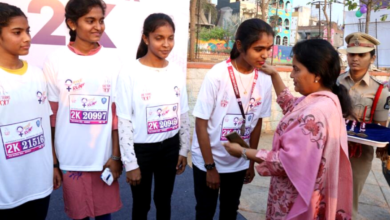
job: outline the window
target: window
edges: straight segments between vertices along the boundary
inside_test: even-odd
[[[281,39],[282,38],[278,35],[277,37],[276,35],[276,43],[274,44],[279,45],[280,45]]]
[[[289,22],[289,21],[290,20],[286,19],[284,21],[284,26],[286,30],[289,30],[289,24],[290,26]]]
[[[279,9],[284,9],[284,2],[285,1],[281,0],[279,2]]]
[[[282,26],[283,24],[282,25],[283,21],[282,23],[282,18],[279,17],[278,20],[277,26],[278,24],[278,26]]]
[[[277,8],[277,0],[274,0],[272,3],[272,8]]]
[[[283,45],[286,46],[288,45],[288,38],[287,37],[283,37]],[[280,39],[279,38],[279,40],[280,40]]]
[[[290,12],[291,10],[291,5],[290,1],[287,1],[286,4],[286,12]]]

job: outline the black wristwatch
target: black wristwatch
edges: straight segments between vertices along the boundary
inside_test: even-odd
[[[203,166],[207,169],[205,170],[211,170],[215,168],[215,163],[211,163],[213,164],[206,164]]]

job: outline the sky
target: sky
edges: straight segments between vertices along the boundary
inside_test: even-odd
[[[338,22],[339,24],[343,24],[343,5],[341,4],[332,4],[332,21]],[[289,0],[293,2],[293,7],[303,6],[310,7],[307,3],[313,1],[311,0]],[[318,16],[318,9],[315,8],[315,6],[312,6],[312,16]],[[211,0],[212,3],[217,4],[218,0]],[[337,1],[341,2],[344,0],[339,0]],[[321,13],[322,18],[323,17],[323,13]],[[329,17],[329,12],[328,15]]]

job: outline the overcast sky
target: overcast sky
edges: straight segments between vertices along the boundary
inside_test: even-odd
[[[339,22],[337,23],[342,24],[343,22],[343,8],[342,4],[332,4],[332,21]],[[309,7],[311,7],[307,5],[307,3],[313,1],[311,0],[289,0],[293,2],[293,7],[304,6]],[[315,5],[314,7],[313,5],[312,16],[318,16],[318,9],[315,9]],[[211,0],[212,3],[217,4],[218,0]],[[342,0],[337,0],[340,2],[342,2]],[[322,12],[321,15],[322,16],[323,16]],[[328,14],[329,16],[329,13]]]

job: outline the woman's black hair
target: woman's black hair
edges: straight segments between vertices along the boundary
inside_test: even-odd
[[[275,36],[275,34],[270,25],[262,20],[260,19],[254,18],[252,19],[248,19],[241,23],[237,30],[235,37],[235,41],[240,40],[242,47],[243,51],[247,51],[253,43],[257,41],[262,37],[261,34],[266,33],[264,34]],[[237,49],[236,42],[235,42],[232,49],[230,53],[230,58],[233,59],[239,57],[240,53],[241,52]]]
[[[0,34],[3,28],[8,26],[11,19],[15,17],[22,16],[26,18],[27,18],[26,16],[21,9],[15,6],[5,3],[0,2]]]
[[[162,26],[169,25],[172,27],[174,33],[175,31],[175,26],[170,16],[167,15],[162,13],[153,13],[155,14],[150,14],[145,20],[143,26],[143,32],[142,34],[149,38],[149,34],[152,33],[158,28]],[[148,47],[141,37],[141,41],[138,48],[137,52],[136,59],[138,59],[146,55],[148,50]]]
[[[338,96],[341,106],[344,117],[350,116],[354,117],[352,106],[352,102],[347,89],[342,84],[338,85],[337,80],[339,76],[341,71],[340,60],[338,53],[334,48],[328,41],[321,39],[311,39],[309,40],[301,41],[294,46],[292,50],[294,58],[295,59],[304,66],[306,67],[309,72],[321,77],[321,82],[323,86],[329,89]]]
[[[95,7],[99,7],[103,10],[103,15],[105,14],[106,6],[105,2],[102,0],[69,0],[65,8],[65,21],[66,21],[70,20],[76,24],[77,24],[77,20],[81,17],[89,13],[92,8]],[[70,37],[70,41],[75,41],[76,39],[76,31],[73,31],[66,22],[67,27],[71,30],[69,31]]]
[[[371,57],[374,57],[372,56],[376,55],[376,50],[375,49],[371,51],[370,52]]]

